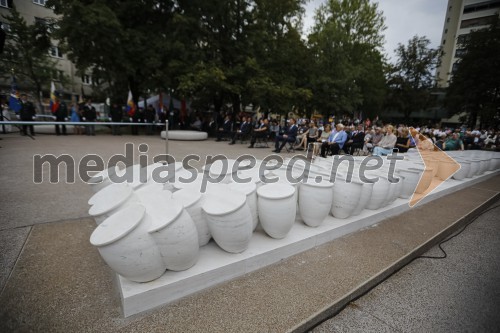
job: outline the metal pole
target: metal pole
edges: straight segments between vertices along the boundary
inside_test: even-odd
[[[170,154],[169,153],[169,148],[168,133],[169,121],[170,120],[166,119],[166,126],[165,130],[166,134],[165,140],[166,138],[166,155]]]

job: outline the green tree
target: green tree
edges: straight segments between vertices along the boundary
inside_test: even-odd
[[[179,88],[203,105],[213,105],[217,113],[224,105],[231,104],[234,112],[238,112],[241,104],[246,105],[250,103],[281,113],[288,111],[302,99],[310,99],[311,92],[304,88],[301,81],[304,77],[302,63],[308,60],[301,57],[306,49],[299,32],[304,0],[258,0],[254,1],[234,0],[223,3],[215,1],[183,1],[180,6],[184,20],[191,28],[186,28],[190,33],[190,40],[196,41],[194,63],[180,78]],[[188,54],[193,54],[190,45]]]
[[[93,76],[102,82],[106,82],[108,93],[113,96],[126,98],[126,91],[124,87],[128,86],[131,90],[136,103],[145,90],[159,86],[169,86],[171,76],[168,70],[172,57],[171,49],[173,41],[169,34],[172,24],[175,7],[175,1],[147,0],[136,1],[132,0],[121,1],[113,0],[92,1],[88,0],[49,0],[46,5],[53,8],[55,13],[62,15],[58,23],[60,28],[55,35],[67,45],[69,58],[74,62],[80,71],[91,71]]]
[[[25,85],[34,89],[40,110],[44,110],[40,98],[43,87],[49,88],[51,80],[64,80],[64,77],[55,77],[56,69],[56,62],[50,58],[49,53],[51,46],[51,41],[49,32],[51,27],[49,22],[36,21],[31,26],[27,23],[14,6],[9,12],[10,15],[1,16],[8,21],[10,26],[10,30],[7,35],[4,51],[0,56],[0,67],[7,70],[2,73],[5,79],[14,74],[20,83]]]
[[[474,127],[479,116],[481,128],[485,125],[497,126],[499,121],[500,99],[500,24],[498,18],[493,21],[491,26],[487,28],[471,32],[460,47],[465,50],[465,54],[462,59],[458,62],[456,70],[453,74],[451,82],[446,95],[446,104],[450,114],[456,114],[467,110],[468,116],[468,122],[470,127]]]
[[[385,29],[383,14],[378,9],[378,5],[367,0],[329,0],[316,11],[314,27],[308,38],[309,45],[313,54],[314,64],[312,81],[315,107],[325,114],[348,114],[353,116],[355,112],[365,109],[371,113],[377,113],[384,91],[384,78],[382,69],[383,65],[381,51],[383,40],[382,33]]]
[[[430,106],[433,99],[431,95],[432,88],[435,86],[435,70],[439,62],[439,58],[440,50],[429,48],[430,41],[425,37],[415,36],[409,40],[407,45],[398,44],[396,51],[397,60],[395,65],[390,65],[387,82],[389,90],[388,97],[386,105],[391,108],[403,113],[405,120],[409,120],[412,113],[426,108]]]

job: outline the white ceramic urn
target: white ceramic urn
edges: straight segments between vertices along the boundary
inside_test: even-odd
[[[194,223],[190,216],[179,201],[172,199],[165,205],[148,208],[146,213],[147,219],[151,219],[149,233],[153,238],[160,250],[161,255],[167,269],[175,271],[182,271],[190,268],[197,262],[199,250],[198,239],[198,234]]]
[[[259,222],[258,218],[257,197],[257,188],[256,183],[252,182],[244,183],[235,183],[237,182],[228,184],[228,188],[237,191],[241,192],[245,194],[247,198],[246,202],[250,209],[252,216],[253,227],[253,231],[255,230]]]
[[[259,219],[263,229],[270,237],[278,239],[284,238],[289,232],[293,226],[296,216],[296,208],[295,189],[292,185],[280,183],[268,184],[260,187],[257,191],[258,199],[258,209]]]
[[[331,209],[331,213],[334,217],[338,218],[343,219],[347,218],[352,215],[358,203],[362,193],[363,187],[363,183],[353,177],[349,182],[344,174],[337,174],[334,184],[333,189],[333,197]]]
[[[310,227],[316,227],[322,224],[322,223],[329,213],[331,208],[333,197],[333,193],[332,188],[334,184],[328,181],[323,180],[316,182],[314,178],[309,178],[306,182],[302,183],[299,188],[299,209],[303,222]]]
[[[209,229],[212,236],[216,243],[224,250],[231,253],[240,253],[244,251],[248,248],[253,232],[253,226],[252,217],[249,206],[246,203],[246,197],[243,193],[229,189],[226,185],[213,186],[206,195],[206,199],[203,204],[202,208],[206,215]]]
[[[162,259],[160,251],[153,238],[148,232],[150,226],[149,222],[146,218],[146,212],[145,207],[139,204],[132,204],[109,217],[95,229],[90,238],[91,245],[96,246],[102,258],[115,272],[132,281],[139,282],[146,282],[154,280],[160,277],[166,271],[166,265]]]
[[[391,188],[388,186],[391,186],[390,183],[386,177],[378,175],[375,173],[370,172],[366,177],[371,179],[375,176],[379,178],[374,183],[371,197],[366,206],[366,209],[372,210],[376,210],[384,206]]]
[[[139,200],[137,196],[134,192],[131,187],[123,183],[112,184],[104,188],[94,195],[88,202],[93,204],[89,210],[89,215],[93,216],[97,224],[101,224],[104,220],[129,204],[138,202]]]
[[[186,188],[178,191],[173,194],[173,199],[177,200],[182,203],[184,207],[192,219],[196,227],[198,236],[198,242],[199,246],[204,246],[209,242],[211,238],[211,234],[208,225],[206,217],[202,210],[202,206],[205,200],[204,195],[202,194],[194,188]]]

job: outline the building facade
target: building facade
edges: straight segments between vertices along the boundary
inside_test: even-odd
[[[57,41],[53,40],[49,54],[56,62],[56,70],[53,75],[53,79],[56,89],[61,95],[63,99],[75,101],[79,96],[83,95],[88,96],[92,95],[92,79],[90,75],[80,75],[75,66],[62,51],[58,48]],[[9,13],[12,9],[13,3],[16,9],[25,20],[28,25],[30,25],[37,21],[45,21],[57,18],[57,15],[49,8],[45,6],[47,0],[0,0],[0,21],[1,27],[7,34],[7,42],[10,28],[8,20],[3,17],[11,15]],[[0,78],[0,94],[5,95],[10,94],[11,88],[11,79]],[[27,83],[18,80],[17,83],[20,91],[26,92],[30,95],[35,94]],[[50,95],[50,87],[51,83],[47,82],[44,86],[42,99],[48,104],[48,100]],[[59,78],[65,75],[68,80],[64,85]]]
[[[438,87],[447,88],[458,63],[463,55],[465,51],[461,48],[460,44],[467,36],[471,31],[481,29],[487,27],[491,22],[494,17],[499,15],[500,7],[500,0],[448,0],[448,6],[445,18],[441,42],[443,53],[441,64],[436,73],[438,82]]]

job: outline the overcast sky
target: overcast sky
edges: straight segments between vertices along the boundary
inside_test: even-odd
[[[387,28],[384,32],[385,38],[385,52],[390,58],[394,58],[394,49],[396,49],[399,43],[406,45],[408,41],[415,35],[422,36],[426,36],[431,42],[430,47],[435,48],[439,46],[442,33],[448,0],[373,0],[371,1],[379,3],[378,9],[383,12]],[[313,22],[314,10],[327,0],[311,0],[306,7],[306,15],[304,25],[306,35]]]

